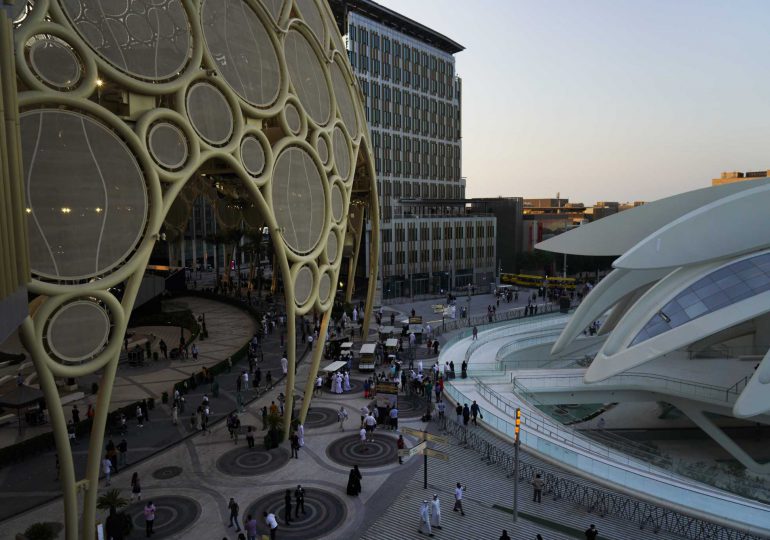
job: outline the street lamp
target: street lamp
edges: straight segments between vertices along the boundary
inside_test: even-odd
[[[518,508],[518,495],[519,473],[519,451],[520,441],[519,437],[521,418],[521,409],[516,407],[515,416],[515,422],[514,461],[514,489],[513,512],[513,518],[514,524],[517,520]]]

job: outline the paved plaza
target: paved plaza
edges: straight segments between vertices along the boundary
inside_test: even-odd
[[[243,438],[236,444],[230,439],[224,421],[214,423],[210,433],[194,433],[183,414],[177,427],[172,425],[168,405],[157,404],[144,428],[131,425],[126,438],[129,444],[128,465],[112,478],[112,486],[129,496],[131,475],[136,471],[142,482],[143,501],[153,500],[158,508],[155,537],[189,539],[236,538],[235,529],[227,527],[229,497],[234,497],[242,512],[260,516],[264,510],[275,510],[281,524],[279,538],[370,539],[418,538],[420,502],[438,493],[442,507],[442,529],[433,531],[440,538],[496,539],[505,528],[513,538],[533,538],[538,532],[548,539],[581,538],[586,525],[595,522],[602,532],[600,538],[627,538],[634,525],[620,520],[599,517],[568,501],[545,500],[540,506],[530,502],[531,486],[521,486],[520,519],[514,525],[511,513],[513,479],[450,436],[447,444],[433,445],[450,456],[448,462],[430,458],[428,490],[422,489],[423,463],[421,456],[406,458],[403,465],[397,464],[396,432],[378,429],[372,442],[363,450],[358,440],[359,408],[370,403],[361,392],[363,376],[353,369],[352,392],[340,395],[325,392],[314,398],[306,423],[305,446],[299,450],[299,459],[290,459],[288,444],[269,451],[263,450],[260,408],[276,400],[284,382],[278,380],[274,389],[259,397],[253,395],[240,417],[243,426],[252,426],[257,430],[256,449],[248,449]],[[63,522],[53,453],[0,470],[5,490],[2,494],[0,537],[7,538],[38,521]],[[199,363],[218,360],[248,339],[256,323],[238,320],[245,312],[212,301],[184,298],[195,313],[205,310],[210,339],[200,343]],[[120,399],[132,399],[129,388],[142,389],[155,397],[184,373],[201,367],[185,363],[181,366],[156,366],[139,374],[122,365],[118,379],[125,382]],[[211,409],[216,422],[236,408],[234,379],[242,366],[235,365],[232,373],[220,375],[220,397],[211,397]],[[420,420],[426,405],[421,398],[400,396],[400,425],[438,433],[439,424]],[[284,525],[283,494],[300,484],[306,489],[305,511],[290,526]],[[265,359],[260,369],[273,369],[277,379],[280,354],[279,334],[275,332],[264,341]],[[358,464],[363,474],[361,496],[352,498],[345,493],[351,464]],[[468,485],[464,517],[452,511],[454,483],[458,481]],[[135,524],[134,538],[143,537],[142,504],[134,502],[127,509]],[[88,441],[78,441],[73,448],[81,475]],[[342,405],[350,416],[342,433],[338,427],[336,410]],[[206,388],[200,387],[187,396],[188,409],[196,406]],[[297,381],[306,379],[309,354],[301,355]],[[400,314],[424,308],[424,304],[385,307]],[[416,353],[428,365],[434,358],[425,346]],[[492,297],[474,296],[482,310]],[[301,397],[305,385],[298,381],[296,389]],[[407,447],[420,442],[406,436]],[[533,462],[535,458],[525,454],[523,459]]]

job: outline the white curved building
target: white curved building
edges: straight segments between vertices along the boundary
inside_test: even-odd
[[[650,203],[573,230],[539,244],[537,248],[553,252],[580,255],[618,256],[613,271],[590,292],[571,318],[551,350],[554,356],[566,354],[572,344],[595,319],[607,317],[599,333],[605,339],[579,386],[587,395],[612,389],[616,400],[626,391],[628,399],[665,401],[673,404],[750,471],[770,473],[770,463],[761,463],[732,439],[713,420],[718,415],[750,420],[759,424],[770,424],[770,261],[770,181],[765,179],[700,189]]]

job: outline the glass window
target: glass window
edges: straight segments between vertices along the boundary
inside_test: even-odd
[[[652,318],[648,322],[632,341],[630,345],[635,345],[710,313],[750,297],[770,290],[770,253],[764,253],[725,266],[700,279],[682,291]]]

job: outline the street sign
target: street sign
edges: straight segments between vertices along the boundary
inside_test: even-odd
[[[403,449],[398,451],[398,455],[402,457],[410,457],[419,454],[423,454],[427,447],[427,443],[428,442],[424,441],[412,447],[407,449]]]
[[[448,440],[446,437],[435,435],[422,431],[415,429],[407,427],[400,427],[400,430],[403,435],[410,436],[417,438],[424,441],[430,441],[430,442],[447,444]]]
[[[445,461],[449,461],[449,455],[445,453],[429,448],[425,448],[422,452],[423,456],[438,458]]]

